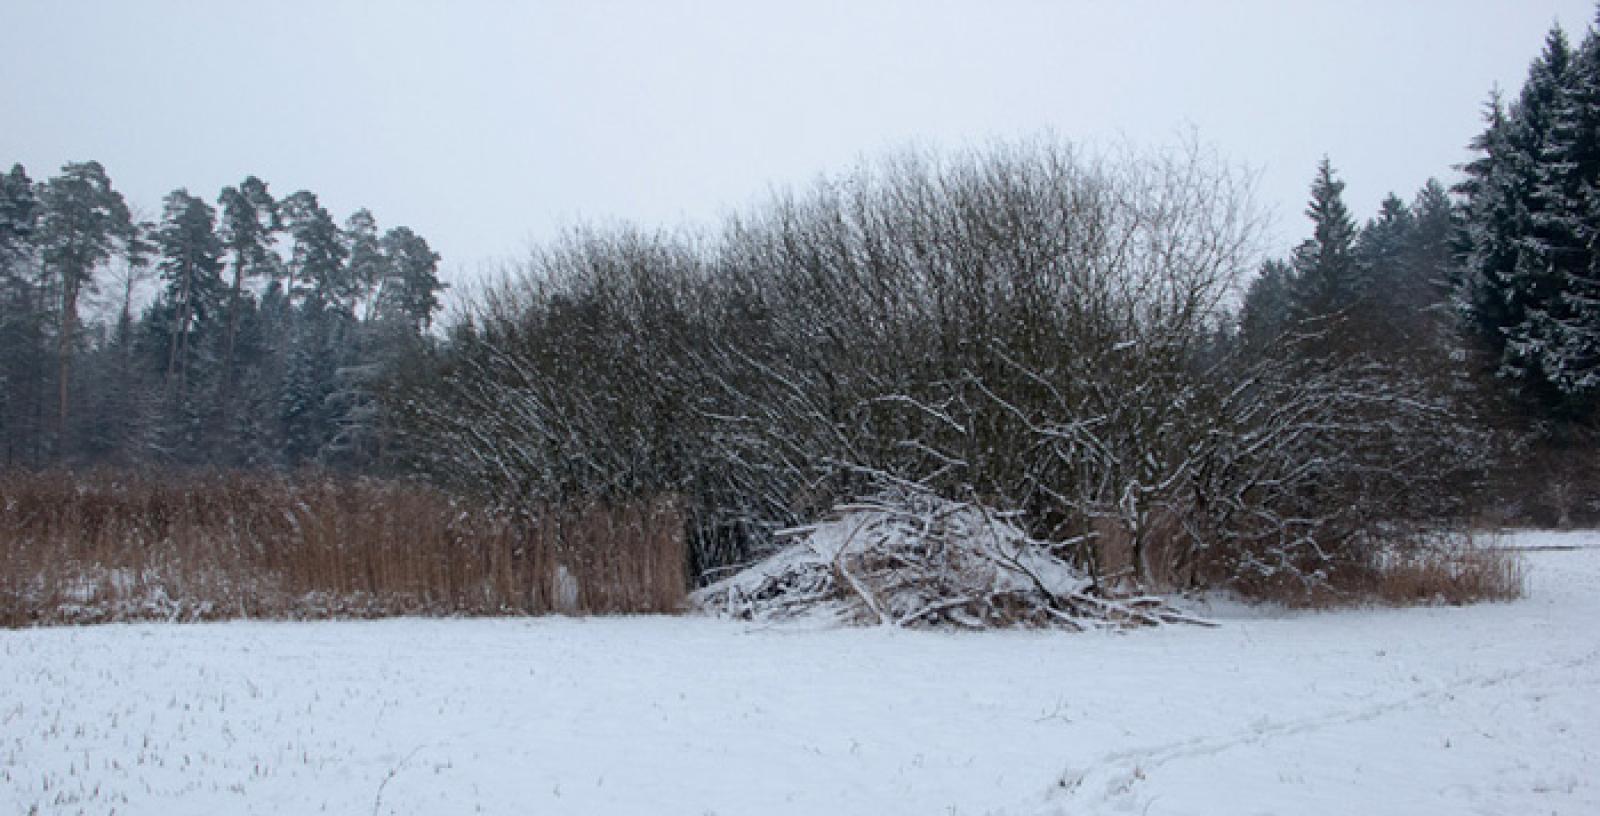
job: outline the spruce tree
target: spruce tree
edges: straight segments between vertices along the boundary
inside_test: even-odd
[[[1465,331],[1485,354],[1491,370],[1504,377],[1500,362],[1507,356],[1507,330],[1523,320],[1522,302],[1516,295],[1513,281],[1517,259],[1517,238],[1525,223],[1524,185],[1519,183],[1507,112],[1496,93],[1485,108],[1485,130],[1472,140],[1470,147],[1480,155],[1462,167],[1466,177],[1456,190],[1463,197],[1461,227],[1458,238],[1461,262],[1455,283],[1455,297]]]
[[[1522,214],[1512,238],[1517,250],[1510,277],[1513,300],[1521,307],[1518,321],[1504,328],[1508,344],[1501,364],[1506,374],[1530,384],[1549,404],[1563,401],[1551,350],[1560,343],[1559,326],[1564,308],[1565,271],[1573,265],[1582,264],[1584,253],[1570,213],[1575,173],[1567,161],[1572,146],[1562,121],[1572,69],[1572,54],[1563,31],[1555,27],[1547,37],[1544,53],[1533,64],[1510,119],[1512,171],[1518,184]]]
[[[1600,398],[1600,252],[1596,252],[1600,236],[1600,34],[1591,28],[1567,71],[1552,121],[1550,139],[1533,196],[1538,203],[1537,234],[1547,252],[1548,267],[1558,293],[1531,317],[1539,324],[1535,333],[1550,340],[1538,348],[1542,371],[1572,404],[1583,405]]]
[[[1369,341],[1362,333],[1351,308],[1367,293],[1369,288],[1356,255],[1357,228],[1342,198],[1344,183],[1338,179],[1328,159],[1324,158],[1319,164],[1305,213],[1313,225],[1312,235],[1294,250],[1290,263],[1292,271],[1288,279],[1290,324],[1295,330],[1299,351],[1309,357],[1330,360],[1347,356]]]
[[[1465,327],[1497,376],[1511,385],[1526,407],[1541,415],[1566,421],[1594,414],[1600,379],[1595,373],[1600,360],[1596,339],[1593,280],[1596,263],[1596,188],[1600,178],[1600,105],[1600,48],[1592,31],[1579,53],[1573,55],[1560,28],[1551,31],[1516,100],[1508,110],[1492,102],[1486,129],[1471,144],[1480,155],[1464,167],[1468,178],[1457,190],[1464,196],[1458,242],[1463,263],[1456,289]]]
[[[1365,292],[1365,286],[1360,277],[1354,251],[1357,228],[1342,198],[1345,183],[1337,179],[1329,160],[1324,158],[1319,164],[1311,189],[1311,196],[1305,214],[1313,223],[1313,235],[1294,251],[1293,265],[1296,276],[1295,306],[1299,317],[1303,319],[1331,316],[1347,308]]]
[[[1413,232],[1407,246],[1407,261],[1419,283],[1429,291],[1427,298],[1430,309],[1438,310],[1448,302],[1455,269],[1455,250],[1453,242],[1455,233],[1454,206],[1446,189],[1437,179],[1430,178],[1414,197],[1410,207],[1413,220]]]
[[[1453,212],[1454,206],[1444,186],[1435,179],[1429,179],[1414,197],[1409,207],[1411,215],[1410,230],[1404,245],[1400,262],[1403,275],[1394,298],[1409,310],[1417,329],[1410,334],[1413,349],[1422,353],[1425,364],[1441,374],[1452,368],[1459,342],[1451,297],[1451,282],[1455,273],[1454,237],[1456,226]]]
[[[1247,288],[1240,313],[1239,327],[1241,338],[1248,347],[1263,351],[1279,341],[1290,328],[1292,319],[1294,272],[1289,264],[1280,260],[1270,260],[1263,263],[1258,275]]]
[[[7,174],[0,175],[0,275],[7,274],[12,263],[23,254],[33,239],[37,226],[39,206],[33,183],[22,165],[16,163]]]
[[[37,458],[40,431],[35,420],[43,405],[45,368],[44,330],[47,319],[39,289],[34,243],[39,220],[39,207],[33,183],[20,163],[0,177],[0,465]]]

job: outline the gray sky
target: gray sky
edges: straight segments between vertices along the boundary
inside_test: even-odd
[[[799,184],[907,143],[948,148],[1051,130],[1068,139],[1098,143],[1172,144],[1190,127],[1226,156],[1260,170],[1260,201],[1275,213],[1280,242],[1304,233],[1300,212],[1315,164],[1325,152],[1348,182],[1347,201],[1364,218],[1389,189],[1405,195],[1462,160],[1491,86],[1517,89],[1550,24],[1558,20],[1576,43],[1594,12],[1590,0],[1511,0],[992,2],[297,2],[0,0],[7,35],[0,51],[0,162],[21,161],[38,180],[70,160],[99,159],[132,202],[154,215],[165,192],[180,185],[213,201],[220,187],[258,174],[281,196],[302,188],[315,190],[340,220],[359,205],[372,208],[382,226],[410,225],[442,252],[456,281],[579,220],[625,219],[652,225],[702,224],[761,199],[772,185]]]

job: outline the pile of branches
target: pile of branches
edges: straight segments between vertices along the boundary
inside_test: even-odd
[[[779,621],[816,617],[852,624],[924,628],[988,629],[1010,627],[1059,628],[1074,630],[1205,622],[1185,615],[1151,596],[1112,597],[1063,555],[1072,544],[1051,544],[1032,539],[1007,515],[975,503],[953,501],[922,492],[902,492],[870,501],[839,505],[823,523],[782,531],[790,543],[769,558],[694,593],[692,602],[710,613],[744,620]]]

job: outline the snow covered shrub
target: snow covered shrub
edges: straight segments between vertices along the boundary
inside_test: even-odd
[[[1219,323],[1259,225],[1245,176],[1196,147],[1101,156],[1043,138],[950,157],[915,152],[893,156],[728,220],[708,238],[624,229],[577,229],[534,255],[523,274],[484,294],[453,333],[435,377],[396,398],[409,459],[444,482],[502,503],[620,499],[669,493],[684,497],[696,573],[705,574],[760,554],[772,544],[772,533],[901,479],[953,496],[985,495],[1040,522],[1065,514],[1081,521],[1080,495],[1116,502],[1143,466],[1145,450],[1130,449],[1119,472],[1102,472],[1106,450],[1081,457],[1077,439],[1092,446],[1157,443],[1163,416],[1181,410],[1190,374]]]
[[[579,229],[537,252],[522,275],[488,291],[454,330],[434,376],[395,398],[409,460],[451,488],[502,504],[622,503],[662,495],[681,496],[693,573],[702,580],[772,552],[777,531],[811,521],[831,507],[904,484],[1002,509],[1032,538],[1048,542],[1104,592],[1200,587],[1292,587],[1317,592],[1366,560],[1375,524],[1434,522],[1457,513],[1478,464],[1468,411],[1414,371],[1347,351],[1336,315],[1296,324],[1273,344],[1239,343],[1229,307],[1254,256],[1260,223],[1245,175],[1197,148],[1095,156],[1058,141],[1040,140],[952,156],[902,153],[730,219],[707,237],[627,229]]]
[[[743,619],[778,620],[815,616],[856,624],[983,629],[1014,626],[1084,628],[1147,625],[1191,620],[1148,597],[1111,597],[1097,590],[1096,582],[1057,554],[1060,547],[1031,539],[1012,519],[979,504],[949,501],[924,492],[900,491],[868,501],[839,506],[825,522],[783,532],[791,543],[772,556],[692,594],[692,602],[709,612]]]

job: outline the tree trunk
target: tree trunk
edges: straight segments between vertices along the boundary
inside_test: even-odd
[[[231,404],[236,379],[235,372],[236,342],[240,321],[239,317],[244,269],[243,257],[236,262],[232,286],[227,339],[226,344],[224,370],[224,393],[225,409]]]
[[[169,345],[169,364],[167,373],[169,389],[176,386],[180,392],[183,387],[184,366],[181,359],[186,356],[188,326],[190,318],[192,294],[191,289],[192,276],[190,266],[186,261],[180,272],[179,302],[177,306],[177,323]]]
[[[58,338],[58,400],[56,452],[58,459],[64,454],[67,446],[69,407],[69,381],[72,340],[75,331],[78,285],[64,280],[60,331]]]

